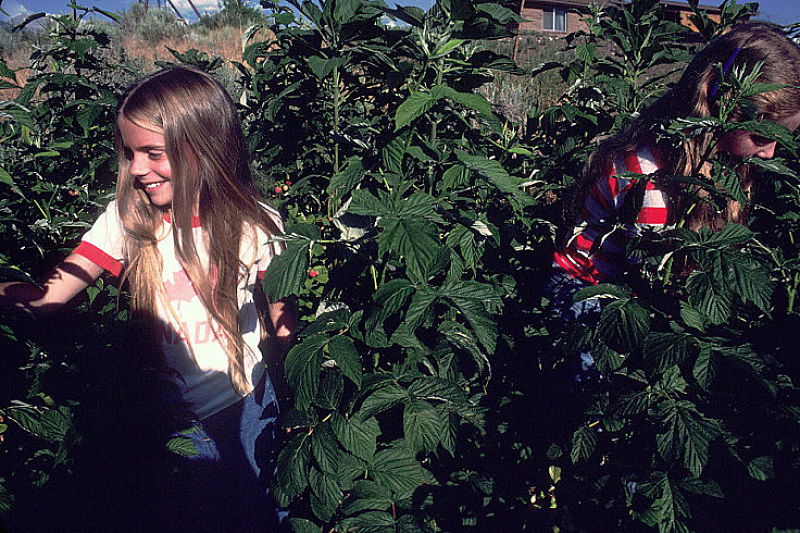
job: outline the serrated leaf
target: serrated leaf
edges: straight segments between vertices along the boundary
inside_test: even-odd
[[[502,303],[501,299],[490,285],[467,281],[454,283],[447,286],[446,291],[447,297],[461,312],[467,320],[477,338],[489,353],[493,353],[496,347],[497,331],[497,323],[487,311],[486,306],[499,307]]]
[[[309,473],[309,485],[311,489],[310,498],[311,508],[316,517],[325,522],[329,521],[333,515],[341,500],[342,494],[335,477],[319,470],[312,468]]]
[[[436,102],[440,99],[433,95],[429,92],[415,91],[402,103],[398,107],[395,113],[395,132],[408,125],[431,109]]]
[[[357,480],[350,493],[350,497],[347,504],[344,509],[345,515],[352,515],[356,513],[368,510],[384,511],[390,507],[393,502],[390,491],[385,487],[370,480]]]
[[[651,332],[645,338],[643,344],[643,354],[645,359],[656,366],[661,371],[685,360],[689,355],[690,347],[694,345],[694,338],[690,335],[682,333],[671,333]]]
[[[386,533],[398,531],[395,520],[390,513],[377,511],[368,511],[357,516],[345,518],[339,523],[343,531],[357,531],[360,533]]]
[[[692,403],[686,400],[681,400],[677,402],[662,402],[660,414],[663,421],[665,430],[656,436],[657,447],[660,455],[668,462],[680,460],[687,469],[696,477],[700,477],[705,466],[708,462],[708,448],[710,444],[720,433],[718,425],[713,421],[703,418],[697,411]]]
[[[368,418],[393,407],[408,398],[408,392],[403,387],[391,382],[373,391],[365,398],[359,411],[359,416],[363,418]]]
[[[272,259],[266,271],[263,283],[265,293],[270,301],[278,301],[294,294],[298,294],[303,286],[308,275],[308,253],[312,241],[304,239],[291,240],[284,251]]]
[[[334,175],[331,179],[327,188],[328,194],[337,199],[343,199],[353,188],[357,186],[363,177],[365,172],[361,158],[357,157],[353,157],[348,159],[346,167],[340,172]]]
[[[597,436],[594,430],[586,426],[582,425],[576,429],[573,435],[571,452],[570,457],[574,464],[587,460],[595,450],[597,443]]]
[[[187,437],[180,436],[169,439],[166,444],[166,448],[171,452],[186,457],[195,457],[199,455],[196,447],[193,441]]]
[[[328,351],[330,356],[336,361],[337,365],[343,374],[354,383],[357,387],[361,387],[362,371],[362,365],[361,358],[355,347],[353,340],[349,337],[340,335],[331,339],[328,345]]]
[[[693,375],[700,386],[704,389],[708,389],[715,376],[715,367],[713,359],[713,351],[708,344],[701,344],[698,356],[693,366]]]
[[[633,299],[619,299],[611,302],[603,307],[596,330],[602,339],[614,349],[624,353],[636,348],[640,345],[650,326],[650,317],[646,310]]]
[[[400,445],[396,445],[391,448],[378,452],[374,457],[369,475],[375,482],[388,488],[399,499],[410,497],[417,488],[423,484],[432,482],[430,474],[424,470],[422,466],[406,448]]]
[[[327,337],[320,335],[312,335],[290,349],[286,357],[285,365],[286,377],[295,394],[295,404],[299,410],[308,409],[317,391],[321,369],[321,355],[322,349],[328,341]]]
[[[303,491],[308,485],[310,463],[311,459],[310,438],[306,432],[302,432],[289,441],[281,450],[278,456],[276,477],[271,491],[274,495],[278,504],[282,507],[287,507],[295,497]]]
[[[379,253],[384,254],[390,252],[406,259],[409,268],[415,276],[424,279],[435,262],[439,248],[438,233],[435,225],[423,219],[401,218],[381,218],[378,223],[383,229],[376,239],[379,245]]]
[[[288,522],[291,528],[294,533],[322,533],[322,529],[319,525],[315,524],[309,520],[300,518],[289,518]]]
[[[761,456],[755,458],[748,462],[747,469],[750,477],[759,481],[765,481],[774,478],[774,466],[772,457],[766,456]]]
[[[520,206],[528,205],[534,202],[534,198],[523,189],[524,180],[510,176],[498,161],[489,159],[483,156],[469,154],[461,151],[456,151],[455,153],[460,162],[466,167],[484,178],[491,183],[504,194],[511,195]]]
[[[378,423],[375,418],[371,417],[364,419],[358,417],[354,417],[349,419],[339,413],[334,413],[331,419],[331,423],[334,433],[338,440],[347,451],[360,458],[366,460],[370,460],[376,452],[376,440],[381,431]]]
[[[421,451],[434,451],[439,444],[442,430],[448,423],[448,417],[439,411],[428,402],[421,400],[406,401],[403,413],[403,424],[405,439],[412,452],[417,453]]]
[[[321,424],[315,427],[311,435],[311,447],[314,458],[322,471],[331,474],[336,474],[339,467],[339,460],[341,453],[338,447],[332,427],[328,424]]]
[[[689,290],[689,301],[692,306],[703,314],[704,318],[716,325],[724,323],[730,316],[732,303],[730,294],[725,288],[713,275],[704,271],[694,270],[687,279],[687,286]]]

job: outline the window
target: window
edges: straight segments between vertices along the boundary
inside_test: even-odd
[[[551,6],[543,7],[543,30],[548,31],[565,32],[567,31],[566,16],[566,11],[562,8]]]

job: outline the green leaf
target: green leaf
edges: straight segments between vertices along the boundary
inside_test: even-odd
[[[689,355],[690,346],[694,345],[694,338],[690,335],[682,333],[667,333],[651,332],[645,337],[643,345],[643,354],[646,360],[652,363],[661,371],[685,360]]]
[[[339,408],[344,392],[344,378],[340,372],[332,371],[322,371],[318,389],[313,402],[317,407],[326,410],[335,410]],[[324,368],[329,365],[329,360],[325,360],[322,364]]]
[[[7,115],[12,118],[12,124],[17,124],[21,126],[24,126],[33,130],[35,127],[34,119],[32,118],[30,110],[12,101],[10,105],[0,109],[0,116]]]
[[[342,199],[360,182],[365,173],[361,158],[357,157],[353,157],[347,160],[347,165],[343,170],[332,177],[327,188],[327,193],[337,199]]]
[[[15,422],[19,427],[35,436],[51,442],[59,442],[63,440],[71,424],[71,420],[67,413],[62,413],[61,411],[42,408],[38,408],[31,406],[8,407],[4,411],[8,418]]]
[[[12,177],[6,170],[1,167],[0,168],[0,183],[3,183],[13,187],[15,185],[14,181]]]
[[[469,323],[479,341],[486,349],[490,353],[494,352],[496,346],[497,332],[497,324],[490,314],[486,310],[486,306],[498,308],[502,303],[500,297],[490,285],[467,281],[450,284],[444,290],[447,297],[461,312]]]
[[[76,119],[79,125],[83,128],[84,136],[89,136],[89,131],[96,120],[100,115],[102,111],[101,106],[94,101],[80,107],[76,113]]]
[[[695,270],[687,277],[687,287],[689,291],[689,303],[696,309],[702,313],[705,319],[716,325],[724,323],[730,317],[732,301],[730,294],[720,280],[715,279],[714,275],[701,270]]]
[[[414,292],[415,288],[409,280],[405,279],[395,279],[381,285],[373,295],[373,301],[382,311],[383,316],[389,316],[400,310]]]
[[[365,190],[359,189],[352,192],[352,199],[347,211],[354,214],[358,215],[380,217],[396,214],[393,206],[389,204],[388,200],[384,200],[384,198],[379,198]]]
[[[421,465],[406,448],[396,443],[393,447],[379,452],[374,457],[369,474],[370,478],[377,483],[386,487],[399,499],[410,497],[419,486],[433,482],[429,473],[424,470]]]
[[[311,468],[309,475],[309,485],[311,489],[310,498],[311,508],[316,517],[325,522],[329,521],[341,501],[342,494],[335,477],[320,471],[315,468]]]
[[[265,293],[270,301],[277,301],[285,298],[293,294],[298,294],[303,286],[308,275],[308,259],[309,249],[313,241],[301,238],[288,241],[287,249],[272,259],[266,271],[263,283]]]
[[[361,387],[362,371],[362,365],[361,358],[355,347],[353,340],[349,337],[339,335],[331,339],[328,344],[328,353],[336,362],[342,373],[354,383],[357,387]]]
[[[584,43],[575,47],[575,54],[578,60],[586,63],[591,62],[595,60],[596,50],[596,46],[590,43]]]
[[[448,418],[446,414],[439,411],[428,402],[421,400],[406,401],[403,413],[403,424],[405,439],[412,452],[417,453],[421,451],[434,451],[441,441],[442,430],[448,423]]]
[[[774,478],[774,466],[772,457],[766,456],[761,456],[755,458],[748,462],[747,469],[750,477],[759,481],[765,481]]]
[[[347,418],[339,413],[333,413],[331,420],[332,427],[335,435],[344,448],[355,456],[365,460],[370,460],[376,452],[376,440],[381,431],[377,421],[373,416],[365,419],[358,417]]]
[[[620,352],[627,352],[640,346],[643,339],[650,327],[650,317],[646,310],[633,299],[619,299],[604,306],[596,330],[602,339],[613,348]]]
[[[395,132],[408,125],[431,109],[436,102],[442,97],[437,97],[428,92],[415,91],[402,103],[398,107],[395,113]]]
[[[336,474],[339,467],[339,461],[341,453],[337,445],[334,433],[330,424],[320,424],[315,427],[311,437],[311,446],[313,455],[317,463],[322,471],[331,474]]]
[[[715,367],[713,357],[713,351],[710,345],[704,343],[700,347],[698,356],[693,366],[693,374],[698,383],[702,388],[707,390],[714,378],[715,374]]]
[[[307,58],[307,63],[318,80],[321,80],[328,76],[334,67],[338,67],[347,63],[347,59],[342,57],[334,58],[325,58],[318,56],[311,56]]]
[[[393,138],[381,149],[381,158],[383,165],[387,171],[398,174],[402,172],[402,164],[405,151],[405,146],[406,140],[405,136],[400,135]]]
[[[597,443],[597,436],[593,429],[583,425],[576,429],[573,435],[571,452],[570,456],[573,463],[576,463],[587,460],[595,450]]]
[[[477,12],[486,14],[490,16],[500,24],[505,25],[511,22],[515,22],[519,23],[525,20],[512,10],[499,3],[487,2],[485,3],[478,3],[474,4],[475,9]]]
[[[302,492],[308,486],[309,472],[311,458],[310,439],[308,433],[302,432],[289,441],[278,454],[276,477],[272,487],[272,491],[278,504],[282,507],[287,507],[296,496]]]
[[[459,92],[448,86],[441,85],[433,88],[431,92],[436,95],[440,95],[477,112],[487,117],[492,117],[492,112],[491,104],[481,95],[476,93],[469,93]]]
[[[291,528],[294,533],[322,533],[322,529],[321,526],[315,524],[309,520],[300,518],[289,518],[288,522]]]
[[[436,261],[439,248],[438,231],[434,224],[423,219],[405,218],[380,218],[377,224],[383,228],[377,239],[379,246],[379,253],[383,254],[390,252],[406,259],[408,267],[415,276],[423,279],[427,277],[430,270]]]
[[[499,162],[495,160],[491,160],[483,156],[470,154],[460,151],[455,151],[456,156],[463,165],[487,180],[503,193],[512,196],[516,202],[521,206],[527,205],[534,202],[533,197],[524,190],[523,185],[526,180],[510,176]]]
[[[166,448],[171,452],[186,457],[195,457],[199,455],[196,447],[191,438],[180,436],[169,439],[166,444]]]
[[[440,45],[436,50],[431,58],[442,57],[446,55],[453,50],[461,46],[466,41],[463,39],[449,39]]]
[[[701,242],[708,246],[730,246],[747,242],[753,238],[753,232],[746,227],[739,224],[729,223],[718,232],[701,232]]]
[[[359,414],[360,418],[368,418],[393,407],[408,398],[408,393],[406,389],[392,382],[390,382],[375,390],[368,396],[363,401]]]
[[[697,411],[694,405],[687,400],[681,400],[676,402],[666,401],[661,404],[660,414],[663,421],[665,431],[658,434],[656,440],[659,453],[666,461],[673,462],[681,459],[684,466],[696,477],[700,477],[705,466],[708,462],[708,448],[711,442],[721,433],[716,422],[702,417]]]
[[[343,531],[356,531],[360,533],[388,533],[398,531],[396,522],[391,514],[387,512],[369,511],[360,515],[343,519],[339,524]]]
[[[307,409],[316,393],[318,388],[321,369],[321,359],[322,349],[328,341],[327,337],[320,335],[314,335],[305,339],[300,343],[291,348],[286,357],[285,366],[287,380],[295,394],[295,405],[299,410]]]
[[[385,487],[370,480],[357,480],[350,493],[350,498],[344,509],[345,515],[352,515],[356,513],[368,510],[384,511],[390,507],[393,502],[390,491]]]

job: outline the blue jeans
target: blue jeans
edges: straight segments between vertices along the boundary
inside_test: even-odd
[[[202,421],[194,421],[191,427],[174,435],[190,438],[198,453],[190,456],[178,467],[177,486],[173,492],[175,514],[170,518],[172,531],[190,530],[209,531],[275,531],[286,517],[286,512],[279,509],[269,494],[269,485],[274,474],[280,443],[279,430],[277,422],[278,408],[274,390],[266,374],[252,393],[228,408]]]
[[[559,315],[562,327],[567,328],[576,324],[588,327],[596,327],[602,308],[598,299],[594,298],[578,301],[573,300],[574,295],[580,290],[589,286],[586,282],[571,276],[559,268],[554,268],[550,276],[542,288],[542,295],[550,300],[552,306]],[[573,382],[580,383],[591,381],[596,381],[599,377],[591,351],[588,347],[583,347],[580,352],[578,360],[569,362],[568,367],[570,378]]]

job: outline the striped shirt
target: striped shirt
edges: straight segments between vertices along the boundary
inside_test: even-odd
[[[610,158],[603,174],[599,176],[584,202],[579,221],[554,255],[554,266],[561,268],[573,277],[595,284],[606,281],[622,272],[631,262],[626,253],[627,244],[635,237],[651,232],[661,232],[671,223],[673,214],[666,194],[651,181],[647,181],[638,214],[628,214],[624,208],[626,195],[641,181],[634,176],[623,177],[618,175],[625,173],[648,175],[657,171],[659,167],[651,150],[646,144],[636,150],[617,154]]]

